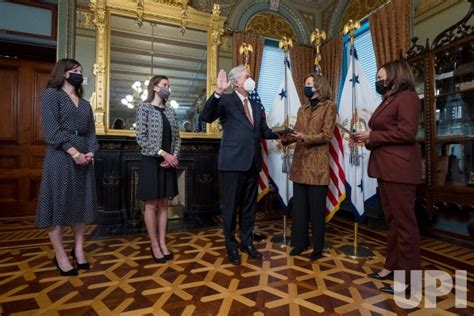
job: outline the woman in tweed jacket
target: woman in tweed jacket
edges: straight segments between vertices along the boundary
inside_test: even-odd
[[[315,260],[321,258],[324,245],[325,229],[325,207],[326,197],[329,181],[329,143],[333,135],[335,125],[337,110],[335,102],[330,100],[331,92],[328,82],[322,75],[312,75],[305,77],[305,96],[309,99],[298,109],[295,132],[287,136],[287,143],[296,142],[295,150],[290,172],[290,178],[293,182],[293,198],[291,243],[293,248],[289,255],[295,256],[301,254],[308,246],[308,225],[311,221],[313,250],[310,259]]]
[[[168,216],[168,199],[175,197],[178,193],[176,170],[180,146],[179,129],[175,111],[165,104],[170,94],[168,77],[158,75],[151,78],[148,87],[148,98],[138,107],[136,123],[137,127],[136,136],[142,154],[137,192],[137,198],[145,202],[145,210],[144,219],[151,243],[150,251],[155,262],[163,263],[174,257],[167,247],[165,238]],[[158,237],[156,230],[158,225]]]

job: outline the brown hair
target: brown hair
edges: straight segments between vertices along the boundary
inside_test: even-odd
[[[396,61],[389,62],[381,66],[379,69],[384,68],[386,72],[387,77],[385,81],[385,85],[388,89],[387,96],[393,95],[400,91],[408,90],[415,91],[415,81],[413,73],[408,63],[404,60],[394,60]]]
[[[153,89],[157,85],[163,80],[169,80],[168,77],[167,77],[163,75],[154,75],[149,81],[148,87],[147,88],[148,94],[147,99],[143,102],[147,102],[148,103],[152,101],[154,97],[155,93]]]
[[[304,79],[304,83],[311,76],[314,80],[314,87],[316,88],[319,100],[331,100],[332,98],[332,93],[328,82],[326,78],[320,74],[316,74],[312,73],[314,74],[308,74]]]
[[[82,65],[79,62],[73,59],[64,58],[58,61],[55,65],[51,73],[50,74],[49,79],[47,84],[47,88],[54,88],[58,90],[62,88],[65,78],[63,74]],[[74,87],[76,95],[81,98],[83,94],[83,88],[81,84],[80,86]]]

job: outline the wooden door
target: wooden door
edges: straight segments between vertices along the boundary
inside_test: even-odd
[[[0,217],[10,217],[30,215],[35,215],[45,147],[40,121],[40,109],[39,98],[46,86],[53,63],[22,59],[6,59],[0,58],[0,200]]]

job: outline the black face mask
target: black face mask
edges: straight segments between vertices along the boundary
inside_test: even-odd
[[[388,88],[385,85],[385,80],[382,79],[375,82],[375,88],[376,92],[382,95],[383,95],[387,92]]]
[[[316,89],[314,87],[310,86],[305,86],[304,89],[304,95],[308,98],[312,98],[314,94],[316,91]]]
[[[69,83],[75,87],[79,87],[83,82],[83,75],[79,73],[69,73],[69,78],[66,78],[66,79]]]
[[[170,93],[170,92],[169,88],[163,87],[158,87],[161,89],[157,92],[156,92],[159,97],[165,102],[168,100]]]

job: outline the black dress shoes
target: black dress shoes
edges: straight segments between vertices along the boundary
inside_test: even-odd
[[[227,252],[228,260],[229,260],[231,264],[236,265],[240,265],[241,263],[240,255],[239,254],[237,249],[233,250],[229,250],[229,248]]]
[[[253,246],[241,246],[241,250],[242,252],[246,252],[252,259],[256,259],[258,260],[262,259],[262,254]]]
[[[322,254],[322,252],[312,252],[310,256],[309,257],[310,260],[313,261],[320,259],[324,257]]]
[[[393,280],[393,272],[391,272],[385,276],[381,276],[377,273],[372,273],[367,275],[368,277],[379,280]]]
[[[302,248],[300,247],[296,247],[292,249],[289,254],[291,256],[297,256],[301,254],[302,252],[306,250],[306,247]]]

